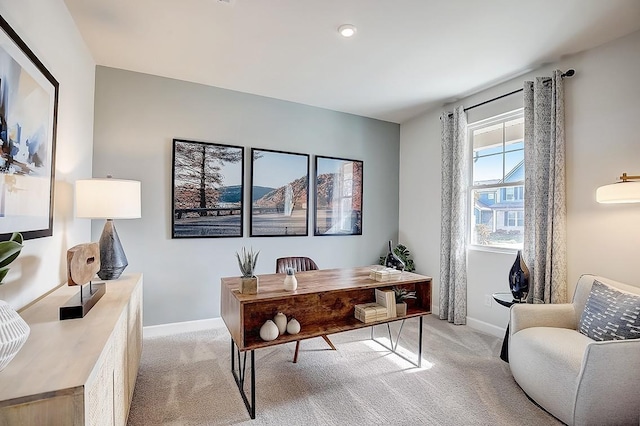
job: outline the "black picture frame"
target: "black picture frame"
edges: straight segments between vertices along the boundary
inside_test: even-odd
[[[6,21],[0,15],[0,101],[0,209],[0,240],[8,240],[13,232],[20,232],[25,240],[53,236],[53,222],[57,118],[59,83]]]
[[[303,236],[308,236],[309,172],[310,156],[307,154],[252,148],[251,153],[252,166],[251,171],[251,200],[250,237]]]
[[[315,156],[315,168],[314,191],[315,197],[314,236],[358,235],[362,235],[363,161],[325,156]]]
[[[243,236],[244,210],[244,147],[208,142],[173,139],[172,160],[172,204],[171,208],[172,226],[172,238],[230,238]]]

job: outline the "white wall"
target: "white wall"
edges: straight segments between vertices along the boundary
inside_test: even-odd
[[[98,66],[96,74],[96,112],[93,172],[96,177],[110,175],[142,181],[142,219],[116,221],[117,229],[129,261],[128,271],[142,271],[145,277],[144,302],[144,324],[151,325],[219,317],[220,277],[240,275],[234,254],[245,246],[260,250],[257,273],[274,273],[276,257],[295,255],[311,256],[321,268],[368,265],[377,262],[378,256],[384,253],[387,239],[396,239],[398,226],[399,125],[263,97],[138,73]],[[245,204],[249,199],[250,147],[364,160],[363,236],[171,239],[171,151],[173,138],[224,143],[245,146]],[[98,240],[104,221],[93,221],[93,239]],[[245,235],[248,235],[248,216],[245,214]],[[313,234],[313,221],[311,213],[309,233]]]
[[[34,0],[0,0],[0,13],[59,82],[59,94],[56,153],[53,236],[26,241],[21,254],[12,266],[0,290],[0,298],[8,302],[17,310],[51,289],[66,281],[66,252],[71,246],[90,241],[90,220],[74,220],[73,207],[73,184],[77,179],[91,176],[95,63],[80,36],[63,1],[59,0],[42,1]]]
[[[636,126],[640,111],[640,31],[628,36],[568,58],[464,99],[454,105],[470,106],[522,87],[522,81],[549,74],[550,70],[575,68],[577,75],[565,81],[568,241],[568,297],[572,296],[578,277],[584,273],[594,273],[640,287],[640,277],[637,273],[637,243],[640,239],[640,205],[602,205],[595,202],[595,189],[601,185],[614,182],[621,173],[640,174],[640,139]],[[434,276],[433,302],[436,312],[438,303],[440,227],[440,114],[445,108],[428,112],[401,125],[400,172],[400,238],[414,251],[419,272]],[[493,302],[491,306],[484,306],[485,295],[500,291],[508,291],[507,273],[515,258],[513,253],[492,253],[470,250],[468,257],[468,324],[500,336],[508,320],[508,310]],[[513,96],[502,101],[469,111],[469,121],[508,110],[514,103]],[[520,95],[515,95],[517,101],[522,105]]]

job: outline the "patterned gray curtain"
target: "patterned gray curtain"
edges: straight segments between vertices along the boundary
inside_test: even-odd
[[[530,270],[529,301],[535,298],[543,300],[547,303],[563,303],[567,301],[566,231],[565,153],[564,110],[564,98],[562,72],[556,69],[551,77],[538,77],[535,82],[524,82],[524,102],[525,192],[524,201],[525,207],[524,240],[523,257]]]
[[[450,118],[450,113],[445,112],[441,117],[442,153],[442,196],[441,229],[440,278],[439,305],[439,317],[455,324],[466,324],[466,294],[467,282],[466,265],[467,261],[466,250],[467,220],[468,214],[467,203],[468,167],[470,159],[470,149],[467,142],[466,115],[462,106],[456,108]]]

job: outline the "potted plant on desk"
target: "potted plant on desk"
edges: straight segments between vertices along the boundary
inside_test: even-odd
[[[416,299],[416,291],[408,291],[407,289],[393,286],[393,290],[395,294],[396,306],[396,310],[397,316],[405,316],[407,312],[407,307],[406,300],[411,299]]]
[[[247,250],[243,246],[241,255],[236,251],[236,255],[241,273],[242,273],[241,280],[240,293],[245,294],[257,294],[258,290],[258,279],[254,274],[255,267],[258,259],[259,251],[254,254],[253,249]]]

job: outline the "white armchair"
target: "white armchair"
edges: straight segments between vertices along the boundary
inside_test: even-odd
[[[556,418],[569,425],[605,425],[640,424],[640,339],[626,340],[596,341],[577,331],[579,322],[594,280],[628,293],[640,294],[640,288],[627,285],[600,276],[584,275],[578,281],[572,304],[513,304],[510,313],[509,359],[513,377],[527,395]]]

